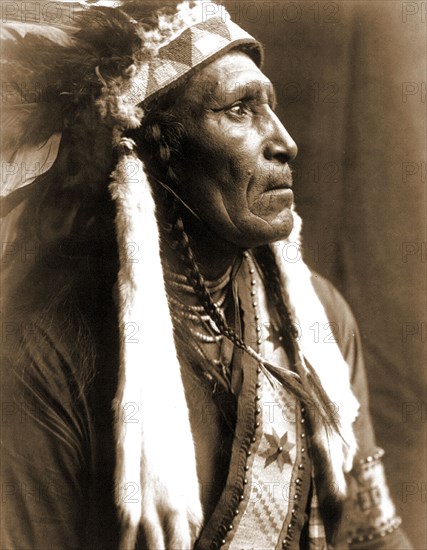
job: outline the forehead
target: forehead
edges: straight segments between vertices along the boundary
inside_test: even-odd
[[[271,81],[266,77],[249,56],[242,52],[235,50],[224,55],[214,61],[205,67],[191,78],[187,84],[184,96],[186,100],[195,103],[203,103],[228,101],[227,99],[233,100],[237,96],[241,96],[251,94],[264,95],[268,98],[273,92],[273,87]]]

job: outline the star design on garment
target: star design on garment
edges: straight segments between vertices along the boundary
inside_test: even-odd
[[[280,331],[278,327],[275,323],[269,323],[267,329],[268,327],[268,332],[269,334],[266,340],[267,341],[272,343],[273,345],[273,349],[275,350],[281,346],[282,337]]]
[[[278,435],[272,427],[272,434],[263,433],[269,444],[269,448],[262,452],[260,456],[266,457],[264,468],[266,468],[271,464],[276,461],[281,473],[285,464],[293,464],[290,456],[290,452],[295,446],[295,444],[288,441],[288,432],[285,432],[283,436],[279,438]]]

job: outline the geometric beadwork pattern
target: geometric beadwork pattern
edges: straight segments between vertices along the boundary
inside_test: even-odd
[[[203,15],[203,20],[186,28],[176,37],[172,41],[160,48],[157,55],[139,66],[137,72],[128,83],[128,87],[123,90],[122,97],[124,101],[137,105],[160,90],[168,88],[186,74],[202,63],[239,45],[250,45],[257,49],[261,58],[261,49],[259,43],[250,35],[231,20],[227,13],[223,10],[222,15],[208,17],[208,13]]]
[[[262,411],[262,426],[263,436],[259,438],[259,444],[257,448],[251,447],[255,454],[250,475],[250,485],[248,502],[236,529],[234,536],[230,543],[229,548],[233,550],[239,550],[243,548],[270,549],[276,547],[289,509],[289,487],[293,472],[296,467],[296,444],[295,399],[282,387],[273,388],[268,380],[261,374],[259,379],[262,384],[261,398],[259,405]],[[280,444],[280,437],[277,448],[272,449],[271,441],[276,438],[278,434],[286,434],[287,447]],[[282,453],[286,456],[281,460]],[[266,467],[266,458],[269,462]]]
[[[300,427],[300,407],[295,397],[277,383],[274,387],[262,372],[257,380],[261,385],[257,392],[260,397],[258,402],[260,427],[257,431],[257,440],[251,447],[253,459],[248,472],[248,498],[241,510],[234,532],[228,534],[226,548],[232,550],[253,549],[260,550],[276,548],[283,536],[284,524],[292,505],[290,497],[292,482],[298,475],[298,452],[301,446]],[[271,363],[287,367],[288,363],[285,352],[275,339],[268,336],[268,331],[264,330],[261,334],[261,343],[259,349],[262,356]],[[254,272],[253,277],[258,280],[256,285],[259,320],[265,329],[271,322],[262,281],[258,279],[258,274]]]

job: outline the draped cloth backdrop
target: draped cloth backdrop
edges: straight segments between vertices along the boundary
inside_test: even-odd
[[[303,237],[306,260],[312,268],[332,281],[350,303],[360,327],[371,395],[371,408],[378,444],[386,450],[385,462],[390,486],[399,513],[416,548],[426,548],[426,384],[426,27],[427,14],[421,2],[402,2],[391,0],[347,1],[337,2],[300,0],[291,2],[225,2],[235,20],[264,43],[266,52],[265,72],[277,87],[278,115],[299,146],[299,153],[294,165],[296,203],[304,221]],[[313,338],[324,339],[330,337],[330,327],[313,326]],[[297,259],[298,250],[288,249],[285,253],[291,258]]]

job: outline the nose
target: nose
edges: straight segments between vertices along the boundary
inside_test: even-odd
[[[276,160],[283,164],[291,161],[296,157],[298,150],[297,145],[274,112],[270,110],[269,123],[268,138],[265,144],[264,153],[264,157],[268,160]]]

